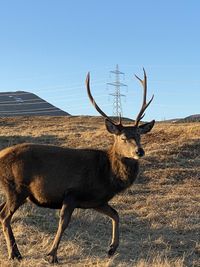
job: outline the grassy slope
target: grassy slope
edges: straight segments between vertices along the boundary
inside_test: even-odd
[[[75,212],[69,227],[64,234],[58,253],[61,266],[134,266],[139,267],[148,266],[200,266],[200,174],[200,123],[192,123],[190,124],[157,124],[151,133],[145,136],[143,140],[146,156],[141,162],[141,171],[139,179],[129,190],[113,199],[111,203],[119,212],[121,220],[120,228],[121,234],[121,244],[114,258],[107,258],[106,252],[111,236],[111,224],[109,219],[91,210],[79,210]],[[13,144],[24,142],[49,143],[63,146],[82,147],[106,148],[110,145],[112,138],[105,130],[102,118],[83,117],[65,118],[41,117],[39,118],[12,118],[0,120],[0,149]],[[26,204],[17,211],[13,218],[13,229],[21,252],[24,256],[24,260],[20,263],[6,261],[7,253],[3,234],[0,228],[0,266],[50,266],[43,256],[51,244],[57,227],[58,219],[58,211],[49,210],[36,207],[31,204]],[[0,199],[4,198],[0,187]]]

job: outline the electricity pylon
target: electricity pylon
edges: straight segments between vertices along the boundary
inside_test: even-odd
[[[112,71],[110,71],[111,74],[115,74],[115,81],[107,83],[108,85],[113,86],[115,87],[115,91],[112,93],[109,94],[113,97],[113,116],[114,116],[118,117],[123,116],[123,112],[121,100],[121,97],[125,97],[125,95],[123,94],[121,94],[120,89],[122,87],[127,87],[127,85],[123,83],[120,82],[120,75],[124,75],[124,73],[120,71],[119,72],[119,67],[117,63],[116,68],[116,69]]]

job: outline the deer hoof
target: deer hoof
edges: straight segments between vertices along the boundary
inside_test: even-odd
[[[117,247],[111,245],[109,250],[108,251],[108,255],[109,257],[114,255],[115,251],[116,251]]]
[[[47,261],[52,264],[57,264],[58,263],[58,259],[56,255],[53,255],[47,254]]]
[[[22,259],[22,258],[21,254],[17,251],[18,252],[14,251],[13,251],[11,255],[9,256],[9,260],[11,260],[18,259],[16,260],[21,261]]]

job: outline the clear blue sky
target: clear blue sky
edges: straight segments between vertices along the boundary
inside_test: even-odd
[[[146,119],[166,119],[200,113],[200,0],[170,0],[166,1],[158,0],[145,0],[141,1],[129,0],[33,0],[0,0],[0,92],[22,90],[32,92],[47,100],[72,114],[81,114],[98,115],[87,99],[85,87],[85,77],[87,72],[91,71],[91,88],[97,102],[105,112],[112,115],[112,98],[107,95],[113,91],[107,88],[106,83],[113,80],[109,77],[109,71],[114,69],[118,62],[121,71],[126,73],[125,80],[121,80],[128,85],[128,90],[121,91],[127,95],[126,101],[122,100],[123,108],[123,116],[135,118],[141,103],[142,91],[138,81],[133,77],[134,73],[142,77],[142,67],[145,67],[148,77],[148,94],[149,98],[154,92],[155,97],[153,102],[146,113]]]

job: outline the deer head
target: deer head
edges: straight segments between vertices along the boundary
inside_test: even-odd
[[[86,82],[87,92],[90,100],[94,106],[97,111],[105,118],[105,122],[106,128],[109,133],[113,134],[114,138],[114,142],[113,147],[115,152],[122,157],[126,157],[133,158],[137,159],[141,157],[145,154],[144,150],[141,145],[141,135],[145,134],[150,131],[154,127],[155,120],[144,124],[139,124],[141,120],[145,114],[144,112],[149,105],[152,101],[154,96],[153,95],[148,103],[146,102],[147,90],[147,77],[145,71],[143,67],[144,77],[143,81],[139,77],[135,75],[136,78],[141,82],[143,89],[143,101],[142,106],[136,118],[135,122],[133,126],[126,126],[122,125],[121,115],[118,122],[117,122],[112,119],[105,114],[96,103],[91,93],[90,88],[90,74],[87,75]]]

